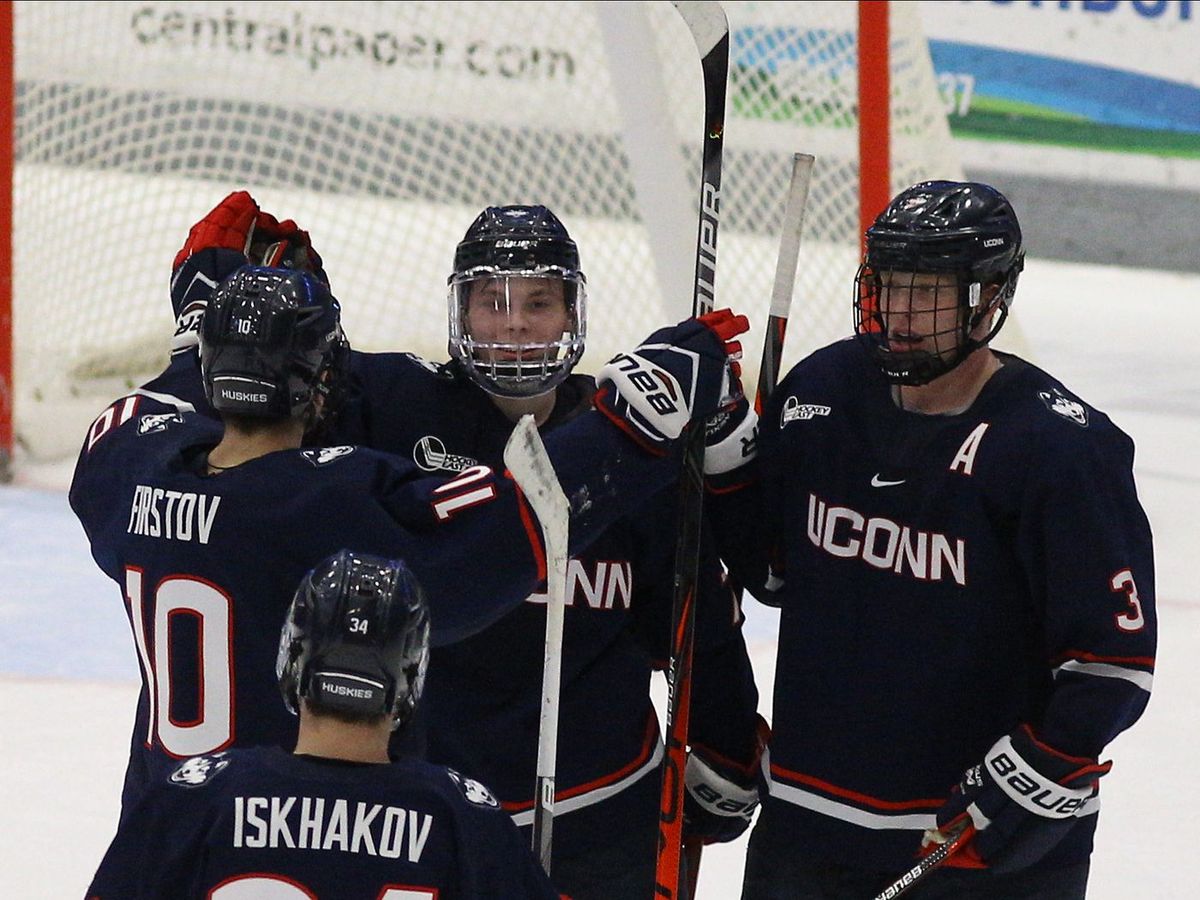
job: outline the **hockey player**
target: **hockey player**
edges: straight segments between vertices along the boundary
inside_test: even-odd
[[[429,611],[417,580],[404,563],[343,550],[315,567],[300,583],[278,637],[277,682],[287,708],[300,716],[294,754],[277,747],[239,748],[191,758],[154,782],[117,833],[88,890],[88,900],[165,900],[233,896],[515,900],[558,897],[515,827],[486,787],[456,771],[407,758],[389,764],[388,745],[391,731],[407,726],[421,694],[428,655]]]
[[[354,388],[335,432],[337,442],[360,443],[410,458],[424,471],[446,476],[480,464],[500,467],[502,449],[516,419],[531,412],[547,434],[588,411],[596,389],[592,378],[571,372],[583,352],[586,326],[586,285],[575,244],[557,217],[544,207],[512,206],[486,209],[457,246],[449,293],[451,361],[437,366],[408,354],[351,354]],[[557,884],[578,899],[648,896],[653,888],[661,743],[648,689],[651,670],[667,655],[674,546],[674,490],[667,490],[615,525],[570,562],[570,593],[564,641],[552,874]],[[429,756],[488,782],[524,829],[532,822],[545,625],[544,588],[487,630],[453,646],[437,647],[423,715],[429,719]],[[688,841],[731,840],[746,829],[757,801],[757,764],[764,724],[756,715],[757,695],[740,630],[741,613],[710,552],[704,562],[693,692],[691,791],[686,799]],[[171,293],[178,318],[176,353],[167,376],[173,391],[188,391],[195,372],[186,343],[211,281],[247,256],[282,259],[323,276],[322,265],[305,232],[262,212],[245,191],[230,195],[193,228],[175,269]],[[717,431],[706,459],[714,469],[740,464],[740,436]]]
[[[768,793],[748,846],[744,898],[870,898],[960,826],[974,829],[968,844],[911,891],[913,898],[1082,898],[1085,894],[1105,745],[1137,719],[1149,700],[1156,641],[1151,533],[1132,478],[1133,443],[1105,416],[1040,368],[989,346],[1009,312],[1024,256],[1017,216],[1005,197],[987,184],[934,181],[902,191],[868,229],[865,260],[856,278],[855,338],[833,344],[801,361],[780,384],[761,417],[758,487],[716,498],[727,560],[759,598],[781,608]]]
[[[305,433],[317,428],[342,396],[348,346],[341,329],[339,306],[325,285],[309,272],[244,266],[220,284],[202,319],[200,358],[205,398],[221,419],[196,414],[189,403],[157,390],[139,390],[114,402],[92,425],[80,454],[69,498],[90,540],[96,563],[122,587],[144,679],[122,804],[127,806],[161,762],[262,742],[286,746],[294,739],[295,723],[270,701],[273,628],[304,571],[342,546],[410,558],[431,599],[434,642],[461,640],[520,603],[544,575],[537,524],[508,477],[483,465],[466,469],[453,478],[430,478],[402,460],[351,446],[300,449]],[[579,548],[637,503],[636,498],[669,483],[676,473],[670,459],[641,451],[604,417],[592,412],[546,442],[565,490],[588,501],[574,511],[571,536]],[[723,313],[659,332],[655,345],[629,354],[635,371],[646,365],[675,373],[687,409],[648,408],[634,384],[620,377],[613,383],[612,419],[636,421],[667,453],[687,417],[717,409],[728,359],[723,341],[744,327],[746,320]]]
[[[584,351],[587,297],[577,246],[559,219],[545,206],[487,207],[473,222],[456,248],[449,286],[450,362],[434,365],[405,353],[356,354],[352,362],[356,385],[341,426],[344,439],[408,456],[427,471],[449,474],[477,464],[500,466],[502,448],[516,420],[529,412],[549,435],[589,410],[597,390],[592,377],[571,372]],[[653,893],[662,746],[649,689],[652,670],[666,660],[672,602],[676,493],[672,488],[654,497],[570,560],[558,740],[552,876],[559,889],[577,899],[642,900]],[[429,757],[488,782],[521,826],[532,826],[545,636],[545,594],[541,591],[487,629],[464,641],[434,649],[426,706]],[[714,550],[702,565],[688,779],[686,838],[703,842],[731,840],[746,830],[756,803],[761,720],[736,597],[723,579]],[[735,438],[724,437],[706,456],[711,467],[740,445]]]

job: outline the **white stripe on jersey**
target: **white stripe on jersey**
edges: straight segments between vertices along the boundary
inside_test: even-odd
[[[1147,693],[1151,691],[1153,676],[1149,673],[1112,664],[1083,662],[1076,660],[1069,660],[1054,670],[1056,677],[1059,672],[1065,671],[1100,677],[1115,678],[1127,680]]]
[[[924,831],[937,828],[936,814],[932,813],[879,813],[866,810],[772,779],[768,782],[770,796],[784,801],[851,824],[874,830],[905,829]],[[1100,805],[1098,796],[1093,796],[1082,804],[1074,816],[1079,817],[1098,813]]]
[[[143,388],[138,388],[131,393],[137,395],[144,396],[175,408],[179,413],[190,413],[195,412],[195,408],[192,404],[172,395],[147,390]]]
[[[571,812],[592,805],[615,795],[631,786],[650,772],[656,770],[664,755],[664,744],[658,739],[654,751],[645,763],[626,777],[603,787],[555,803],[553,813],[557,815]],[[511,815],[516,826],[527,826],[533,823],[535,809],[530,809]]]
[[[770,796],[836,819],[870,829],[910,829],[923,831],[937,828],[936,814],[932,813],[876,813],[830,799],[795,786],[772,779],[769,783]]]

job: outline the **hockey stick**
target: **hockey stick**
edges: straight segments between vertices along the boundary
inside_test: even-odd
[[[945,840],[934,850],[924,857],[915,865],[894,881],[874,898],[874,900],[892,900],[908,890],[921,879],[937,868],[948,858],[967,844],[976,830],[965,823],[945,835]]]
[[[780,245],[754,404],[756,413],[761,414],[763,406],[777,384],[796,275],[804,218],[815,159],[811,154],[795,153],[783,219]]]
[[[569,506],[548,456],[532,415],[525,415],[518,422],[505,446],[504,461],[509,471],[537,516],[544,538],[546,553],[547,610],[543,678],[536,776],[532,847],[546,873],[550,874],[562,654],[568,550]]]
[[[689,719],[692,655],[703,492],[704,427],[694,427],[688,435],[679,491],[679,528],[674,565],[674,583],[665,728],[666,753],[664,758],[660,804],[655,895],[673,900],[680,896],[684,778]],[[673,3],[688,27],[700,55],[704,84],[704,130],[698,232],[692,315],[700,316],[713,309],[724,122],[729,54],[729,24],[719,2],[679,2]]]
[[[795,153],[782,226],[781,244],[777,264],[755,400],[755,412],[760,414],[763,405],[777,383],[797,267],[800,242],[814,159],[811,154]],[[686,863],[688,898],[695,897],[702,849],[702,842],[684,842],[683,850]]]

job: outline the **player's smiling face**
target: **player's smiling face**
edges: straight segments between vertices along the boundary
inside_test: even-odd
[[[881,274],[880,308],[889,349],[900,352],[918,351],[943,356],[953,352],[958,345],[962,312],[958,300],[957,276],[947,273],[919,273],[896,271],[886,271]]]
[[[559,341],[571,326],[562,279],[552,277],[498,276],[476,280],[471,286],[466,309],[466,329],[474,341],[489,344],[515,345],[510,348],[493,347],[489,352],[495,359],[512,360],[521,358],[521,352],[516,345],[537,345],[539,358],[542,346]]]

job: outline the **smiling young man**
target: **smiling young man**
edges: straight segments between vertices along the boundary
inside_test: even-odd
[[[337,438],[413,458],[422,469],[447,474],[478,464],[502,467],[501,451],[517,419],[531,413],[545,435],[557,432],[608,399],[597,394],[596,378],[573,371],[584,351],[589,300],[578,247],[560,218],[544,205],[486,207],[470,225],[455,249],[448,289],[449,361],[437,365],[403,353],[356,354],[350,365],[356,383]],[[653,892],[662,742],[650,692],[651,674],[667,660],[676,536],[674,488],[654,495],[570,560],[564,633],[551,875],[558,889],[578,900],[642,900]],[[434,649],[424,707],[429,758],[486,782],[526,833],[532,826],[546,620],[545,593],[538,593],[488,628],[467,640]],[[757,714],[757,693],[741,627],[740,608],[706,533],[699,583],[686,835],[697,842],[729,841],[745,831],[757,800],[758,762],[764,724]],[[723,457],[720,448],[709,448],[707,465]],[[736,434],[720,446],[741,450]],[[717,798],[702,806],[696,796]]]

